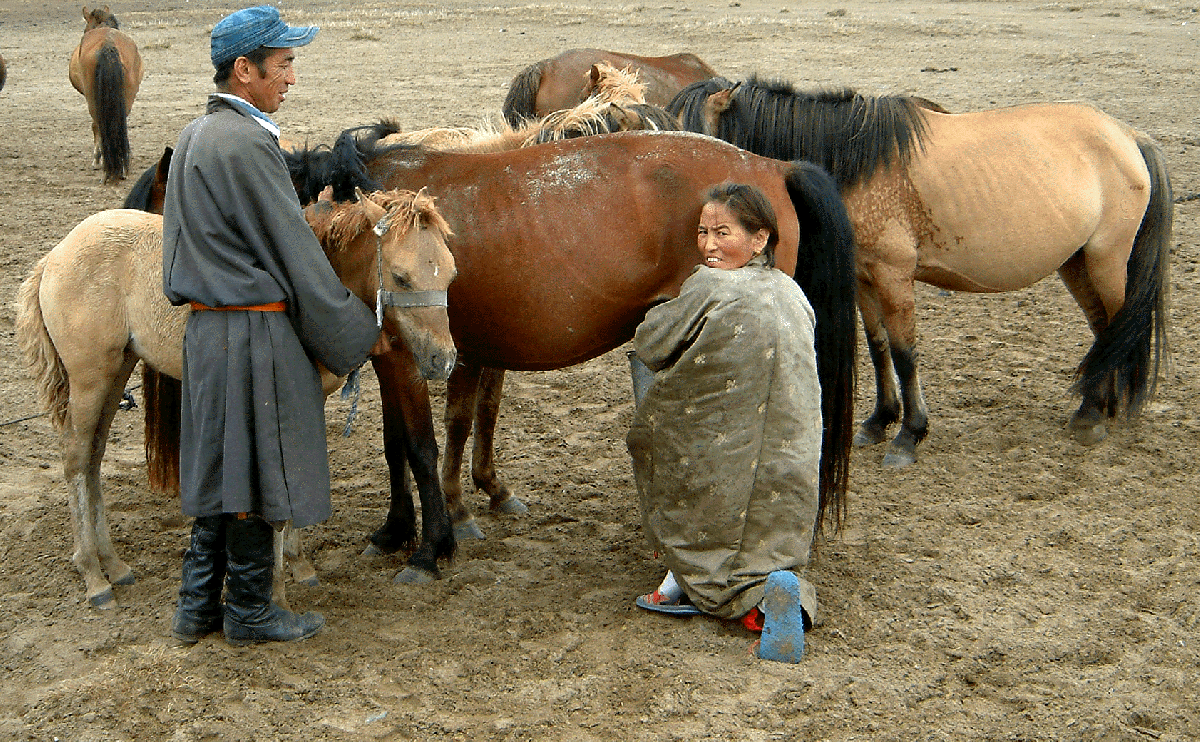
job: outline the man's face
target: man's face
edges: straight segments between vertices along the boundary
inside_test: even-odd
[[[247,60],[243,66],[241,59],[236,63],[235,72],[244,88],[246,99],[264,113],[271,114],[276,112],[284,100],[289,87],[296,83],[296,79],[293,64],[295,57],[294,49],[288,48],[273,49],[265,60],[263,66],[265,74],[260,72],[257,66]]]

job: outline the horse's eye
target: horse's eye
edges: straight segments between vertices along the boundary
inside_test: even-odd
[[[393,272],[391,275],[396,287],[401,290],[410,290],[412,286],[410,279],[407,277]]]

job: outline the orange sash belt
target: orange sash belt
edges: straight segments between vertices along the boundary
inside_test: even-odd
[[[203,310],[212,311],[250,311],[281,312],[286,311],[287,306],[285,301],[280,301],[264,304],[248,306],[238,306],[210,307],[199,302],[192,301],[190,304],[191,309],[197,311]]]

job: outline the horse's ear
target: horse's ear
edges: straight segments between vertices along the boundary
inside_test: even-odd
[[[595,88],[601,77],[601,71],[598,63],[591,66],[588,76],[589,78],[589,88]]]
[[[355,192],[364,214],[373,227],[386,215],[386,210],[380,205],[371,199],[360,188],[356,187]]]

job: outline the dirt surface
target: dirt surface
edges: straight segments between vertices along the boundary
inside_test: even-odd
[[[750,653],[753,636],[736,624],[648,615],[632,604],[664,571],[643,542],[624,439],[632,411],[623,349],[567,371],[510,374],[500,432],[500,466],[531,512],[522,518],[488,516],[484,499],[471,495],[488,539],[466,543],[435,585],[395,586],[400,558],[358,556],[386,509],[377,388],[368,380],[355,433],[340,437],[347,402],[328,403],[335,517],[306,534],[322,584],[290,588],[294,606],[324,611],[329,628],[303,644],[232,649],[218,635],[185,650],[167,636],[188,531],[175,501],[148,493],[138,411],[119,413],[103,474],[115,542],[140,579],[117,590],[118,609],[93,610],[70,560],[71,536],[57,443],[15,348],[12,297],[35,261],[85,216],[120,204],[128,185],[100,186],[84,100],[67,83],[67,59],[84,26],[77,3],[0,1],[0,51],[8,62],[8,81],[0,96],[0,344],[0,668],[0,740],[772,740],[1180,740],[1200,738],[1200,472],[1195,464],[1200,201],[1178,205],[1172,271],[1174,360],[1145,416],[1088,450],[1064,438],[1070,374],[1091,340],[1082,316],[1056,278],[1015,293],[987,296],[918,291],[923,374],[932,428],[915,467],[881,470],[879,448],[855,452],[848,530],[824,545],[812,571],[825,617],[798,667],[757,661]],[[958,112],[1035,101],[1084,98],[1159,139],[1167,154],[1178,196],[1200,192],[1200,138],[1195,70],[1200,15],[1194,3],[1121,0],[966,2],[692,2],[653,6],[566,2],[405,4],[302,1],[285,5],[287,20],[324,27],[298,60],[299,83],[277,117],[290,136],[328,143],[340,129],[394,115],[406,128],[476,124],[497,114],[510,78],[527,64],[579,45],[656,55],[691,50],[731,78],[756,72],[791,80],[802,88],[845,84],[869,93],[916,92]],[[129,121],[136,173],[150,165],[201,107],[210,82],[207,31],[231,7],[200,0],[111,6],[141,47],[148,72]],[[872,382],[863,360],[859,420],[871,404]]]

